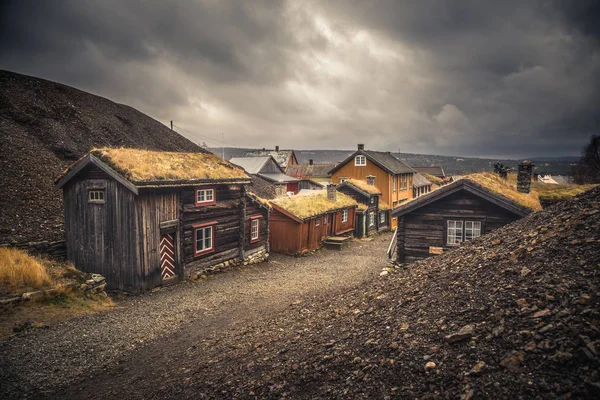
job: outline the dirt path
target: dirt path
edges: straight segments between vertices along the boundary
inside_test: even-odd
[[[390,237],[390,233],[376,237],[371,241],[354,241],[343,252],[323,250],[311,256],[298,258],[273,255],[269,262],[216,275],[207,281],[177,285],[149,294],[125,300],[119,309],[96,315],[75,319],[44,331],[38,331],[0,343],[0,397],[22,397],[26,394],[80,398],[103,398],[116,394],[126,398],[147,397],[154,387],[160,390],[160,380],[172,373],[180,373],[201,355],[204,362],[211,362],[211,349],[227,337],[231,337],[286,312],[300,313],[303,299],[342,292],[360,283],[377,277],[386,263],[385,252]]]

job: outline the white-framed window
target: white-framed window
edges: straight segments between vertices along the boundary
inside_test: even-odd
[[[379,214],[380,220],[380,224],[385,224],[386,220],[386,216],[385,214],[387,213],[383,212],[380,212],[380,216]]]
[[[259,228],[260,224],[259,222],[259,218],[256,218],[251,220],[251,241],[255,241],[259,240]]]
[[[373,211],[369,212],[369,227],[375,226],[375,213],[376,212]]]
[[[464,236],[466,241],[472,240],[472,239],[480,236],[481,234],[481,222],[479,221],[465,221],[465,234]]]
[[[355,158],[355,166],[366,166],[366,157],[363,155],[357,155]]]
[[[210,225],[208,226],[200,226],[194,228],[194,251],[195,255],[199,255],[207,253],[214,251],[214,225]]]
[[[88,202],[93,203],[104,203],[105,195],[105,190],[103,189],[92,189],[88,191]]]
[[[396,192],[397,188],[397,177],[395,174],[392,178],[392,191],[395,192]]]
[[[373,196],[370,200],[370,204],[373,204],[371,205],[375,204],[375,199]]]
[[[195,192],[195,204],[198,205],[206,205],[215,204],[216,200],[215,193],[215,189],[213,188],[204,188],[202,189],[196,189]]]
[[[315,226],[320,226],[321,218],[322,217],[319,217],[315,219]]]
[[[326,214],[324,217],[324,225],[328,225],[329,223],[329,214]]]
[[[342,218],[341,222],[344,223],[348,221],[348,210],[346,209],[345,208],[342,212]]]
[[[343,177],[345,178],[340,178],[340,183],[344,183],[345,182],[349,179],[351,178]]]

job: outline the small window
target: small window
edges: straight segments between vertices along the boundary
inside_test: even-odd
[[[396,192],[397,188],[397,176],[394,175],[392,178],[392,191],[395,192]]]
[[[447,223],[447,245],[455,245],[460,244],[463,240],[463,221],[459,221],[449,220]]]
[[[315,219],[315,226],[320,226],[320,217],[319,217]]]
[[[375,204],[375,199],[373,196],[370,200],[370,204]]]
[[[348,210],[346,209],[345,208],[342,212],[342,218],[341,222],[344,223],[348,221]]]
[[[481,234],[481,222],[477,221],[465,221],[465,241],[468,241],[480,236]]]
[[[93,189],[88,191],[88,202],[93,203],[104,203],[105,196],[105,192],[104,189]]]
[[[214,251],[214,224],[209,226],[202,226],[194,228],[194,251],[195,255],[200,255],[208,253]]]
[[[324,225],[328,225],[329,223],[329,214],[326,214],[324,217]]]
[[[349,178],[345,177],[346,178],[340,178],[340,183],[342,183],[346,182]]]
[[[380,212],[380,224],[385,224],[386,221],[386,217],[385,212]]]
[[[375,226],[375,212],[369,212],[369,227]]]
[[[215,193],[215,189],[213,188],[209,188],[205,189],[196,189],[195,192],[195,202],[196,206],[201,205],[208,205],[215,204],[216,202]]]
[[[256,218],[251,220],[251,242],[254,242],[259,240],[259,226],[260,228],[259,218]]]
[[[355,158],[355,166],[366,166],[366,157],[363,155],[357,155]]]

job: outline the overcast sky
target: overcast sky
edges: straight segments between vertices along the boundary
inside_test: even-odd
[[[592,0],[562,1],[426,1],[233,1],[213,0],[169,2],[159,1],[3,1],[0,6],[0,68],[61,82],[132,106],[166,124],[173,119],[180,132],[195,141],[217,146],[223,132],[226,142],[241,147],[274,147],[302,149],[354,149],[358,142],[370,149],[446,155],[509,157],[577,155],[592,133],[600,133],[600,2]]]

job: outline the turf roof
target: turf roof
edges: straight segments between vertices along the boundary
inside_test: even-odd
[[[271,201],[272,204],[279,207],[300,219],[305,219],[323,214],[327,212],[346,208],[357,207],[357,202],[350,197],[339,192],[336,193],[336,201],[329,200],[326,193],[321,193],[313,195],[303,196],[292,196],[279,198]]]
[[[344,182],[350,184],[367,193],[371,195],[380,195],[381,191],[374,186],[369,184],[365,181],[353,179],[349,179]]]

